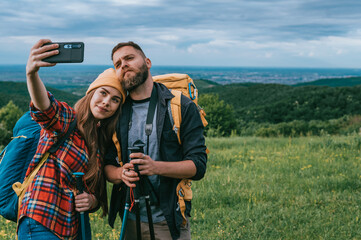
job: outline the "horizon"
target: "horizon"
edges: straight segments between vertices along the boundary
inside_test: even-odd
[[[295,69],[324,70],[333,70],[331,69],[338,70],[361,70],[361,67],[293,67],[271,66],[264,66],[266,67],[260,66],[221,66],[191,65],[152,65],[152,68],[165,67],[173,68],[171,67],[177,68],[221,68],[244,69]],[[64,64],[62,63],[58,63],[55,67],[51,67],[47,68],[47,67],[42,68],[43,70],[48,69],[55,69],[56,67],[73,67],[80,66],[78,67],[96,66],[101,67],[101,66],[113,68],[114,66],[111,64],[87,64],[81,63],[83,64],[75,63],[68,63]],[[0,63],[0,66],[19,66],[26,67],[26,64],[12,64]]]
[[[152,76],[170,73],[183,73],[188,74],[191,78],[207,80],[221,84],[242,83],[250,82],[259,83],[276,83],[290,85],[306,82],[310,82],[323,79],[342,79],[356,77],[361,78],[361,69],[357,68],[294,68],[288,67],[284,68],[268,67],[248,67],[194,66],[154,66],[150,69]],[[91,82],[102,72],[106,69],[114,66],[108,65],[74,64],[58,64],[56,67],[41,68],[39,72],[40,76],[45,83],[78,84],[86,84]],[[0,81],[26,82],[26,66],[23,64],[0,64]]]
[[[131,40],[137,42],[152,61],[153,65],[164,66],[199,66],[240,67],[302,68],[361,68],[361,28],[359,22],[361,18],[361,2],[356,0],[341,1],[333,0],[297,0],[291,1],[277,0],[271,1],[261,0],[257,1],[245,0],[206,0],[196,1],[186,0],[179,2],[164,0],[139,1],[117,0],[90,1],[80,0],[65,0],[60,3],[54,0],[45,1],[37,0],[32,1],[22,0],[2,0],[0,4],[0,64],[26,64],[30,48],[41,38],[48,38],[55,42],[72,41],[81,41],[85,43],[85,64],[98,65],[111,64],[110,55],[112,48],[119,42]]]

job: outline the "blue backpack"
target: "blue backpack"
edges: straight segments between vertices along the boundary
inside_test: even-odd
[[[0,215],[9,220],[16,222],[18,209],[17,208],[18,197],[12,188],[12,184],[16,182],[23,182],[27,169],[37,149],[41,129],[40,125],[31,118],[29,110],[18,120],[13,130],[13,139],[5,148],[0,155]]]
[[[4,149],[0,154],[0,215],[9,220],[17,222],[18,208],[18,197],[12,187],[13,183],[18,182],[23,182],[28,167],[36,152],[40,136],[41,126],[31,118],[30,111],[28,111],[19,119],[13,129],[13,135],[12,140]],[[59,141],[50,148],[49,151],[55,152],[69,136],[76,126],[76,120],[74,120],[65,135],[59,139]],[[84,239],[91,239],[91,230],[89,216],[87,212],[84,214],[85,220],[84,224],[86,235]],[[79,232],[80,238],[82,234],[79,227]]]

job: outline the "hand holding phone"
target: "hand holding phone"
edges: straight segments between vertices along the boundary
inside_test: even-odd
[[[49,63],[79,63],[83,62],[84,54],[84,43],[82,42],[53,42],[55,43],[50,42],[43,45],[58,44],[60,48],[56,49],[59,50],[59,54],[46,58],[42,60]]]

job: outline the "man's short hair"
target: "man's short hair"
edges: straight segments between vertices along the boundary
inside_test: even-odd
[[[129,42],[123,42],[119,43],[114,47],[112,51],[111,59],[113,62],[113,56],[116,51],[123,47],[128,46],[132,47],[140,52],[145,59],[146,57],[143,51],[140,46],[132,41],[127,41]]]

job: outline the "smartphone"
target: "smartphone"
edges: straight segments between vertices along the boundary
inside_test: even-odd
[[[51,63],[79,63],[83,62],[84,56],[84,43],[82,42],[56,42],[52,43],[47,43],[43,45],[58,44],[59,44],[59,54],[43,59],[43,61]]]

